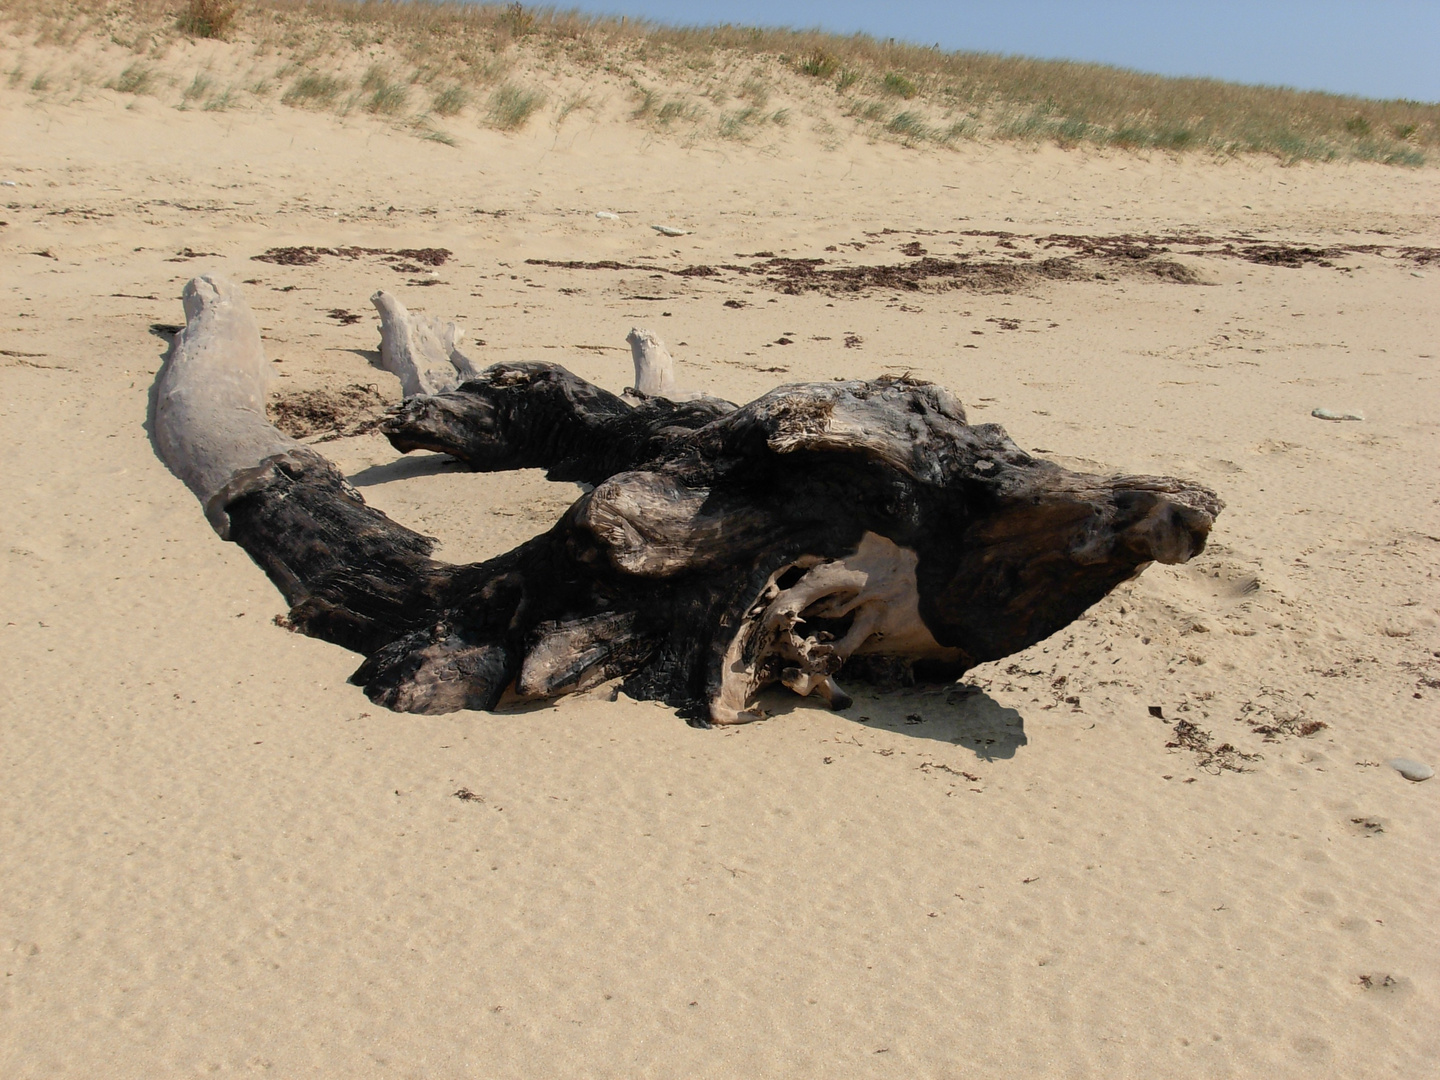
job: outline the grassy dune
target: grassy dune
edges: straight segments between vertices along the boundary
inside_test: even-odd
[[[628,122],[680,139],[779,140],[790,125],[802,122],[829,147],[857,135],[915,145],[952,146],[971,140],[1011,140],[1186,153],[1274,155],[1288,161],[1363,160],[1419,167],[1440,143],[1440,105],[1367,99],[1194,79],[1168,78],[1097,65],[943,51],[865,37],[739,27],[682,28],[539,9],[418,2],[234,0],[11,0],[0,12],[0,57],[8,85],[44,100],[72,100],[101,89],[151,97],[179,108],[222,110],[277,102],[288,107],[375,114],[441,142],[453,142],[468,123],[512,131],[543,121],[558,126],[579,113]]]

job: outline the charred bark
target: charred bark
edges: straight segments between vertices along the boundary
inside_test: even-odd
[[[544,363],[500,363],[486,369],[457,390],[439,395],[410,397],[381,426],[391,443],[402,452],[424,449],[447,453],[476,471],[504,471],[523,468],[545,468],[550,479],[594,483],[656,457],[675,436],[698,428],[734,411],[735,405],[712,398],[682,401],[638,394],[627,400],[579,378],[561,366]]]
[[[772,683],[848,705],[836,675],[912,666],[946,678],[1029,646],[1060,629],[1150,561],[1184,562],[1200,551],[1222,503],[1200,485],[1167,478],[1075,474],[1023,452],[995,425],[969,426],[959,402],[938,386],[904,378],[781,387],[744,406],[644,396],[634,405],[552,364],[501,364],[447,393],[409,399],[382,427],[396,448],[442,450],[481,472],[532,467],[592,485],[552,529],[502,557],[464,567],[434,562],[428,541],[371,509],[317,453],[299,446],[243,466],[209,503],[286,596],[295,628],[367,655],[353,679],[377,702],[401,711],[439,712],[553,697],[617,677],[635,697],[662,699],[696,723],[755,720],[754,695]],[[183,476],[185,461],[165,458]]]

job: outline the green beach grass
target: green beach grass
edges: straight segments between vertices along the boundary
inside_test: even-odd
[[[421,126],[431,112],[511,132],[549,113],[557,126],[578,85],[604,73],[627,85],[630,99],[616,116],[662,131],[735,139],[783,129],[793,115],[833,112],[870,138],[944,147],[982,139],[1188,154],[1267,154],[1288,161],[1364,160],[1411,167],[1424,165],[1440,146],[1440,106],[1154,75],[1099,65],[942,50],[863,36],[736,26],[682,27],[539,8],[367,0],[13,0],[0,11],[0,28],[7,36],[8,85],[51,97],[80,94],[95,85],[202,107],[212,97],[239,108],[276,92],[287,106],[369,113]],[[53,54],[95,37],[130,54],[107,76],[56,67]],[[211,41],[247,72],[239,82],[182,66],[178,44]]]

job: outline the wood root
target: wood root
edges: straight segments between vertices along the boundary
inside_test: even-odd
[[[646,392],[634,405],[550,363],[498,363],[449,390],[411,396],[381,428],[398,450],[438,450],[481,472],[534,467],[590,486],[551,529],[499,558],[461,567],[430,559],[431,542],[370,508],[323,457],[276,433],[259,439],[253,400],[229,391],[225,363],[250,373],[261,348],[254,320],[222,319],[209,306],[235,303],[233,286],[187,285],[187,315],[217,342],[210,362],[178,367],[205,407],[169,412],[161,453],[286,596],[294,628],[365,654],[353,678],[375,702],[400,711],[432,713],[552,698],[617,678],[632,697],[663,700],[700,726],[757,719],[759,691],[776,684],[844,708],[841,672],[902,668],[922,678],[953,679],[974,665],[1012,654],[1054,633],[1151,562],[1182,563],[1201,551],[1222,502],[1204,486],[1167,477],[1082,475],[1026,454],[997,425],[968,425],[961,403],[940,387],[906,377],[780,387],[741,407],[709,398],[685,401]],[[194,425],[239,435],[227,451],[211,451]]]

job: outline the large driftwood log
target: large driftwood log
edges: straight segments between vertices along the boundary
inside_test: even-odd
[[[438,712],[554,697],[618,677],[633,696],[665,700],[697,724],[757,719],[756,693],[776,683],[842,707],[849,702],[835,678],[902,673],[943,680],[1033,644],[1058,630],[1151,561],[1181,563],[1200,551],[1222,502],[1200,485],[1169,478],[1075,474],[1023,452],[995,425],[969,426],[960,403],[940,387],[904,378],[780,387],[741,408],[710,398],[687,402],[645,396],[635,406],[553,364],[493,365],[454,391],[407,399],[382,427],[396,448],[442,450],[480,472],[538,466],[558,478],[592,484],[553,528],[502,557],[463,567],[432,561],[429,541],[372,510],[319,454],[277,436],[268,443],[245,425],[230,455],[204,459],[206,477],[231,468],[229,480],[190,485],[285,595],[294,627],[367,656],[352,678],[376,702],[401,711]],[[193,354],[207,327],[247,338],[228,347],[242,362],[223,379],[261,393],[254,320],[215,318],[210,305],[244,306],[228,285],[203,278],[186,288],[190,324],[160,376],[160,386],[199,395],[218,372]],[[201,439],[172,409],[160,453],[188,483]],[[214,408],[188,414],[204,431],[229,431],[231,421],[212,418],[230,399],[213,395]]]

